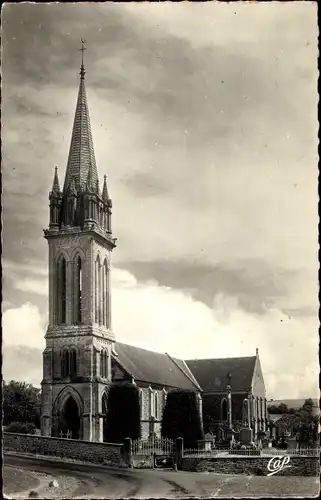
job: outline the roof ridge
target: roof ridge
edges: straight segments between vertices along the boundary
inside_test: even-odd
[[[186,359],[185,362],[202,361],[218,361],[227,360],[246,359],[256,359],[256,356],[239,356],[237,357],[216,358],[200,358]]]
[[[195,378],[196,377],[190,377],[188,373],[187,373],[183,370],[182,369],[176,361],[176,359],[171,356],[167,353],[165,353],[174,363],[179,369],[193,384],[194,385],[199,389],[202,390],[200,386]],[[186,364],[184,360],[180,360],[182,361]]]
[[[120,342],[116,342],[116,344],[119,344],[133,348],[146,351],[151,352],[155,354],[159,354],[164,356],[167,354],[165,353],[164,353],[152,350],[138,346],[126,343]]]

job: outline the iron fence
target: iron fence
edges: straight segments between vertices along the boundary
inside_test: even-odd
[[[218,449],[214,448],[210,450],[198,449],[184,449],[183,454],[184,457],[207,458],[211,457],[215,457],[246,456],[270,456],[272,457],[276,455],[301,456],[312,457],[316,457],[320,456],[320,448],[291,449],[283,450],[267,448],[268,449],[255,449],[251,448],[244,449],[222,448]]]
[[[221,457],[233,455],[239,455],[246,456],[259,455],[261,451],[253,449],[246,449],[218,448],[218,449],[214,448],[210,450],[198,449],[184,449],[183,454],[184,457]]]

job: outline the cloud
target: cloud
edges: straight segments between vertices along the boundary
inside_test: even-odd
[[[61,179],[66,164],[76,96],[78,71],[76,39],[88,35],[87,68],[87,85],[96,156],[101,175],[107,172],[114,205],[113,226],[122,245],[118,250],[119,259],[160,259],[164,253],[176,260],[187,256],[191,259],[198,254],[211,263],[224,259],[235,259],[235,251],[244,258],[265,256],[276,264],[314,266],[317,260],[313,252],[317,235],[317,133],[316,103],[317,57],[315,10],[313,5],[270,5],[266,8],[254,5],[224,5],[209,1],[207,5],[181,3],[177,5],[138,4],[70,5],[50,4],[6,5],[4,12],[3,130],[4,170],[4,221],[5,225],[4,254],[19,259],[32,257],[34,251],[42,259],[45,247],[41,230],[48,224],[47,196],[51,185],[54,165],[59,164]],[[12,244],[18,231],[22,236],[22,245]],[[135,224],[128,224],[128,212]],[[191,234],[187,249],[186,234]]]
[[[9,345],[18,346],[25,345],[31,347],[43,348],[45,344],[44,337],[46,329],[46,317],[41,316],[39,309],[34,305],[30,303],[27,303],[17,308],[9,308],[4,312],[2,317],[3,339],[4,344]]]
[[[37,387],[40,387],[42,376],[42,349],[30,347],[26,345],[18,346],[14,346],[6,344],[3,344],[2,348],[3,356],[3,362],[2,371],[4,380],[7,381],[13,380],[22,381],[33,384]]]
[[[197,299],[211,307],[215,295],[222,293],[226,296],[236,296],[239,302],[239,306],[249,312],[258,313],[265,313],[266,307],[275,307],[296,316],[305,315],[316,316],[318,308],[316,275],[309,275],[310,286],[303,290],[300,285],[307,278],[307,270],[283,268],[279,266],[272,266],[263,259],[243,259],[237,258],[233,261],[222,261],[212,265],[206,263],[201,259],[195,259],[193,263],[189,261],[173,261],[164,259],[165,260],[146,262],[119,262],[118,266],[126,269],[134,274],[139,281],[147,281],[151,275],[162,285],[166,285],[176,289],[188,291]]]
[[[266,309],[264,315],[245,312],[240,306],[237,297],[216,293],[211,308],[183,291],[160,285],[155,281],[142,282],[126,270],[114,269],[112,275],[112,306],[113,326],[117,340],[161,352],[167,352],[180,358],[229,357],[254,355],[256,346],[259,350],[269,397],[277,398],[314,396],[318,389],[318,352],[317,320],[311,319],[303,325],[300,319],[291,318],[275,308]],[[26,345],[36,347],[44,347],[45,318],[40,315],[39,310],[31,304],[25,304],[21,308],[4,311],[3,319],[4,341],[6,345]],[[41,379],[41,366],[39,366],[39,376]],[[305,336],[301,335],[304,326]],[[26,379],[30,375],[25,373]]]
[[[46,294],[48,290],[48,286],[46,282],[45,281],[37,280],[28,280],[27,278],[23,280],[18,280],[15,284],[15,288],[19,289],[19,290],[42,295]]]
[[[118,340],[163,352],[167,351],[175,356],[183,358],[206,357],[229,357],[255,355],[255,347],[259,347],[268,392],[271,397],[303,397],[311,392],[315,394],[318,389],[318,354],[318,319],[311,318],[303,323],[300,319],[295,319],[274,308],[266,309],[264,315],[245,312],[240,306],[237,297],[229,296],[218,293],[213,299],[213,304],[211,308],[182,291],[152,283],[134,283],[132,276],[128,273],[128,286],[124,286],[124,280],[120,287],[115,269],[113,281],[113,318],[115,330]],[[305,327],[305,335],[301,334]]]
[[[18,316],[21,307],[27,323],[33,320],[35,332],[40,332],[37,314],[42,318],[47,308],[47,245],[41,230],[49,225],[48,192],[51,188],[54,166],[58,164],[61,185],[66,165],[78,86],[78,43],[82,35],[88,42],[86,54],[86,83],[97,163],[100,175],[108,173],[109,192],[113,200],[113,228],[119,244],[114,253],[114,317],[116,334],[150,343],[150,347],[183,351],[187,347],[201,355],[203,346],[211,346],[211,355],[253,352],[259,343],[271,392],[295,391],[309,383],[315,349],[318,259],[317,254],[317,40],[316,5],[311,2],[234,3],[210,2],[146,2],[126,4],[108,2],[104,4],[6,4],[3,13],[3,145],[3,241],[4,267],[4,311],[17,332],[21,331]],[[284,349],[298,378],[291,384],[292,373],[283,371]],[[128,309],[131,323],[123,317]]]

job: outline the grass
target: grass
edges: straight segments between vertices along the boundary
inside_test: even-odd
[[[3,481],[4,489],[5,493],[9,495],[13,493],[17,493],[36,488],[39,486],[40,482],[31,472],[17,468],[8,466],[3,466]]]

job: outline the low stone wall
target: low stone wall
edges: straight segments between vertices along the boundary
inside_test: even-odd
[[[123,446],[120,444],[115,444],[85,441],[61,438],[11,433],[3,432],[3,447],[4,451],[13,451],[25,453],[32,453],[40,455],[54,456],[64,458],[74,459],[118,467],[127,467],[123,454]]]
[[[241,456],[237,457],[194,457],[183,457],[182,462],[182,470],[194,472],[206,472],[204,471],[226,474],[263,475],[269,474],[268,464],[272,457],[266,457]],[[319,477],[320,471],[320,461],[319,457],[307,456],[291,456],[288,465],[292,466],[283,469],[276,473],[276,475],[311,476]]]

